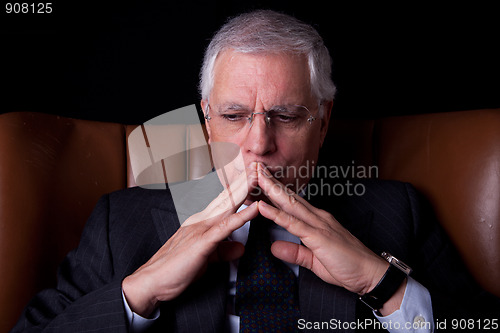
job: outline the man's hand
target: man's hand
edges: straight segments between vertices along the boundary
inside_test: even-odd
[[[352,292],[362,295],[372,290],[381,279],[388,267],[388,263],[369,249],[340,224],[331,214],[315,207],[286,187],[271,175],[264,165],[259,164],[259,170],[258,184],[274,206],[261,201],[258,206],[260,214],[273,221],[301,239],[303,245],[282,241],[276,241],[271,248],[273,255],[282,260],[308,268],[324,281],[328,283],[343,287]],[[400,288],[382,310],[382,314],[386,315],[393,312],[399,308],[404,294],[404,288]]]
[[[204,210],[186,220],[179,229],[158,251],[152,258],[131,275],[125,278],[122,284],[122,289],[129,305],[134,312],[144,317],[148,317],[158,306],[160,302],[174,299],[182,293],[190,284],[204,273],[209,262],[221,260],[233,260],[238,258],[245,252],[242,243],[224,241],[231,233],[258,215],[257,201],[240,212],[236,212],[251,191],[257,185],[257,177],[256,164],[254,163],[229,186]]]

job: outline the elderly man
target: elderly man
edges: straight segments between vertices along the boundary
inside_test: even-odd
[[[387,329],[391,331],[432,331],[435,323],[453,309],[442,301],[457,291],[471,290],[473,285],[437,226],[423,223],[415,193],[410,186],[394,182],[366,181],[361,196],[322,196],[306,201],[304,197],[328,127],[335,89],[330,77],[330,56],[321,38],[313,28],[289,16],[269,11],[256,11],[232,19],[218,31],[206,51],[201,77],[202,106],[210,143],[229,142],[238,146],[244,165],[229,172],[222,193],[203,211],[188,219],[180,227],[169,191],[131,189],[104,196],[88,222],[79,247],[67,257],[61,268],[57,289],[42,292],[29,304],[14,331],[45,329],[58,332],[100,331],[229,332],[324,330]],[[464,292],[460,307],[470,300]],[[413,266],[414,272],[409,277],[410,269],[402,260]],[[292,172],[304,166],[308,172]]]

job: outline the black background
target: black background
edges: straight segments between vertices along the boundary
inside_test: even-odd
[[[197,87],[199,70],[203,52],[214,32],[229,16],[255,8],[270,8],[286,12],[314,25],[323,36],[334,60],[333,77],[338,89],[334,110],[336,116],[357,118],[500,107],[499,23],[498,10],[465,3],[444,8],[422,3],[379,2],[360,2],[280,1],[119,1],[52,1],[53,14],[6,14],[3,4],[0,19],[0,82],[1,112],[20,111],[38,111],[85,119],[130,123],[141,123],[159,114],[199,101]]]

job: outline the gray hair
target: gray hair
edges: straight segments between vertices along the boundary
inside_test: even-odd
[[[313,27],[291,16],[269,10],[258,10],[232,18],[215,34],[206,50],[201,70],[199,90],[203,99],[207,100],[214,84],[214,66],[218,55],[229,48],[242,53],[288,53],[306,55],[310,72],[311,92],[321,101],[333,100],[336,89],[331,77],[331,58],[322,38]]]

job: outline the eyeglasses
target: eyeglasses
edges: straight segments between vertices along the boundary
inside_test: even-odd
[[[245,128],[251,128],[253,124],[256,115],[263,115],[266,125],[271,128],[279,135],[288,136],[292,136],[308,128],[316,118],[312,114],[306,106],[298,105],[293,105],[273,106],[270,110],[262,112],[253,112],[238,105],[231,106],[219,111],[215,111],[209,115],[211,108],[208,104],[204,118],[210,122],[211,126],[216,129],[218,134],[222,136],[229,137],[237,134]]]

